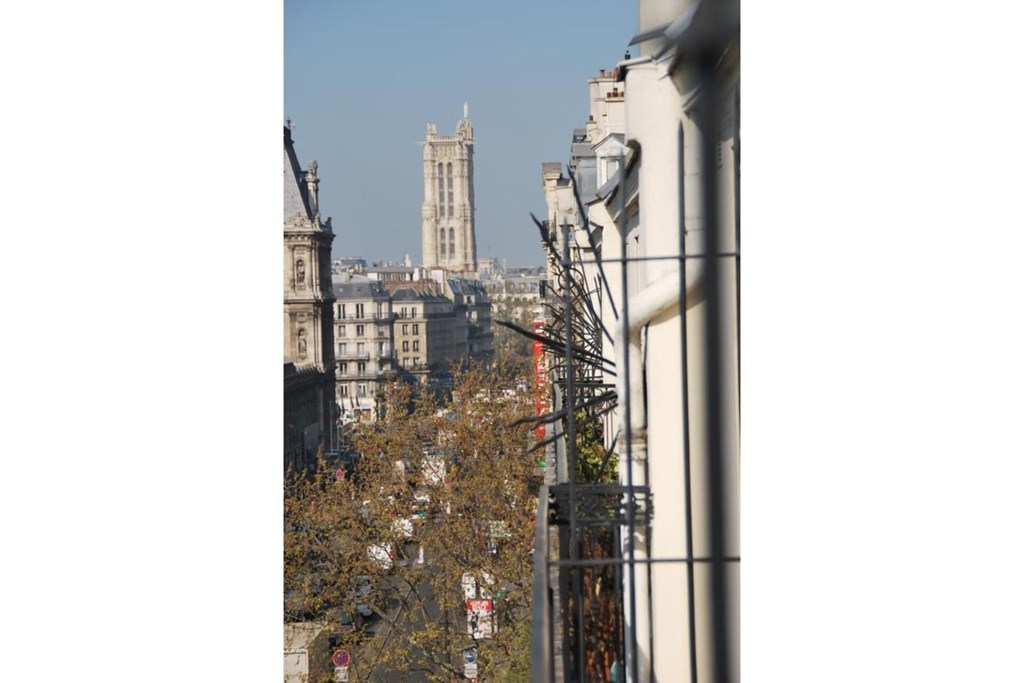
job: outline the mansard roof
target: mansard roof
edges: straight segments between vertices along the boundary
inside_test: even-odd
[[[301,170],[294,148],[290,129],[284,126],[284,206],[283,219],[286,222],[297,216],[309,219],[313,217],[308,201],[306,185],[304,181],[304,174]]]
[[[414,282],[392,283],[388,283],[393,301],[419,301],[442,302],[452,303],[452,301],[435,289],[439,286],[432,281],[412,281]]]
[[[366,298],[379,299],[389,299],[389,293],[382,283],[363,276],[347,274],[334,278],[333,283],[336,299],[340,301],[345,300]]]

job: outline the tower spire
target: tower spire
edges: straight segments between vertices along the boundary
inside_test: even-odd
[[[464,102],[464,108],[463,106],[464,112],[464,119],[468,119],[468,102]]]

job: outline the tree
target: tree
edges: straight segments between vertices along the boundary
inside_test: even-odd
[[[532,344],[530,339],[507,326],[499,324],[494,331],[494,346],[496,355],[512,360],[521,371],[525,373],[529,372],[532,366]],[[493,302],[492,315],[496,320],[510,322],[523,329],[529,329],[537,313],[538,306],[523,298],[512,298]]]
[[[392,382],[380,397],[386,409],[379,423],[357,427],[352,441],[360,456],[349,475],[336,474],[336,467],[322,458],[314,475],[285,483],[285,620],[323,621],[339,627],[334,643],[353,652],[350,681],[370,681],[388,670],[429,681],[448,681],[463,677],[463,651],[475,647],[481,680],[521,680],[529,655],[534,518],[539,475],[530,452],[534,437],[526,421],[534,408],[529,394],[515,391],[524,378],[500,358],[489,368],[474,366],[456,374],[450,401],[442,402],[421,387]],[[476,640],[469,633],[467,598],[492,601],[492,636]],[[357,618],[359,609],[373,614],[364,622]]]

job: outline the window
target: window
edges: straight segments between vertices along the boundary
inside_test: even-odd
[[[361,342],[357,343],[357,354],[361,356],[365,354],[365,343]]]
[[[446,230],[442,227],[439,232],[440,242],[440,255],[443,260],[446,254],[446,242],[445,238]]]
[[[356,325],[356,336],[359,337],[364,336],[364,325]]]
[[[454,257],[455,252],[455,248],[454,241],[455,243],[454,234],[454,229],[450,227],[449,232],[449,252],[450,256]]]
[[[408,324],[403,324],[402,327],[402,334],[407,336],[408,332]]]
[[[347,397],[349,393],[347,384],[343,384],[341,385],[340,386],[340,395],[343,397]]]
[[[338,336],[341,337],[345,337],[346,335],[346,326],[342,325],[338,327]]]
[[[618,171],[619,167],[619,159],[605,159],[605,173],[604,182],[606,182],[612,178]]]
[[[347,343],[339,343],[339,355],[343,356],[347,355]]]
[[[378,332],[377,330],[378,337],[382,337],[383,338],[388,336],[388,334],[387,327],[380,326],[382,327],[378,327]]]
[[[414,339],[412,349],[414,352],[418,352],[420,350],[419,347],[419,341]]]
[[[361,398],[366,396],[366,389],[367,387],[365,383],[360,383],[358,386],[358,394]]]
[[[339,365],[340,374],[343,375],[347,375],[348,373],[348,366],[347,362],[341,362]]]
[[[416,317],[417,313],[417,311],[416,307],[412,307],[411,310],[411,317]]]
[[[364,304],[359,303],[355,305],[356,312],[355,314],[356,318],[364,318]]]
[[[414,357],[413,359],[413,363],[414,367],[419,367],[420,361],[418,357]]]
[[[452,163],[447,164],[448,198],[448,216],[454,216],[453,207],[453,182]]]
[[[357,367],[357,373],[361,376],[366,374],[366,362],[358,362]]]
[[[345,320],[346,316],[346,305],[344,304],[340,304],[340,318]]]
[[[414,335],[418,335],[419,333],[419,325],[417,324],[413,324],[412,327],[412,334]]]
[[[401,310],[401,317],[407,317],[407,309],[406,307],[402,307]]]
[[[438,201],[440,216],[445,217],[445,207],[444,202],[445,198],[444,177],[444,168],[442,163],[438,163],[437,167],[438,183]]]
[[[379,342],[378,345],[378,356],[382,356],[386,355],[384,342]]]
[[[403,341],[402,344],[402,351],[404,352],[408,352],[409,350],[409,342],[407,341]]]

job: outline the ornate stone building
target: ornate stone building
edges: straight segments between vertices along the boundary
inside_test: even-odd
[[[473,158],[474,142],[472,125],[468,117],[468,105],[464,105],[464,117],[457,125],[455,134],[450,136],[438,135],[435,124],[428,124],[423,156],[425,199],[422,208],[422,229],[423,263],[426,268],[439,268],[466,273],[476,273],[477,266],[474,213]]]
[[[316,442],[322,441],[329,451],[331,445],[335,378],[332,303],[334,299],[331,278],[331,245],[334,238],[330,217],[322,223],[318,206],[318,183],[316,162],[311,162],[305,174],[301,170],[294,150],[290,128],[284,127],[284,202],[283,249],[284,352],[300,374],[315,371],[318,413]],[[291,425],[292,429],[303,430],[307,444],[312,440],[308,431],[311,425]]]

